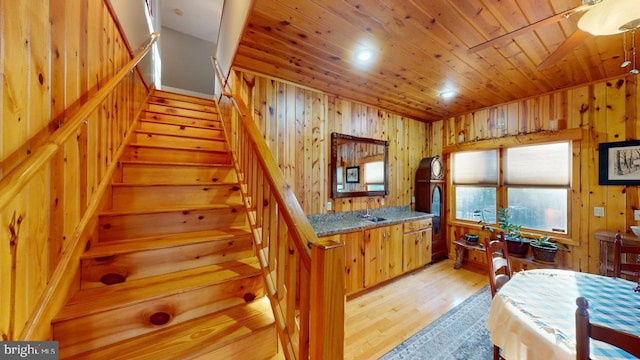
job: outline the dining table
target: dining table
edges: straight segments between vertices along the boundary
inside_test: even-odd
[[[568,270],[552,269],[533,269],[514,273],[512,277],[496,294],[492,300],[486,326],[491,333],[490,337],[493,344],[501,348],[501,356],[508,360],[517,359],[521,360],[534,359],[548,360],[553,359],[576,359],[575,322],[576,298],[584,297],[588,300],[590,321],[640,336],[640,294],[637,290],[638,283],[624,279]],[[591,339],[591,359],[635,359],[635,357],[613,346]]]

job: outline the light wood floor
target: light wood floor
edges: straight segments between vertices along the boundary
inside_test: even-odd
[[[488,284],[488,276],[485,271],[465,266],[458,270],[453,270],[454,260],[443,260],[418,271],[408,274],[365,293],[348,299],[345,311],[345,359],[377,359]]]

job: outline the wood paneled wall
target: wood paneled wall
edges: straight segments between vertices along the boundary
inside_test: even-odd
[[[426,136],[430,126],[422,122],[314,90],[252,73],[236,70],[233,79],[235,86],[239,86],[244,101],[254,112],[254,117],[288,182],[292,187],[306,214],[327,213],[326,204],[332,202],[332,212],[339,212],[364,209],[367,197],[356,197],[332,199],[330,185],[330,141],[332,132],[389,141],[389,196],[375,197],[376,207],[406,206],[411,204],[413,193],[415,172],[422,158],[428,156],[431,139]]]
[[[243,98],[252,109],[260,128],[307,214],[326,213],[326,202],[331,201],[335,212],[364,209],[366,197],[331,200],[329,169],[330,134],[334,131],[351,135],[390,140],[390,193],[381,205],[381,197],[376,198],[378,206],[409,205],[412,197],[415,172],[422,157],[442,154],[442,147],[505,136],[565,129],[583,129],[583,138],[573,150],[574,171],[579,171],[578,181],[573,186],[571,217],[574,246],[569,246],[569,251],[560,252],[560,262],[563,267],[594,273],[598,272],[599,243],[593,238],[596,230],[628,231],[630,225],[637,224],[633,219],[633,210],[640,209],[640,193],[635,186],[598,186],[598,143],[604,142],[640,139],[640,123],[637,116],[640,105],[637,77],[629,76],[594,83],[495,106],[428,124],[300,86],[237,69],[234,80],[242,89]],[[457,224],[446,227],[449,240],[470,229]],[[605,217],[593,217],[594,206],[605,207]]]
[[[636,186],[603,186],[598,184],[598,145],[602,142],[607,142],[640,139],[640,123],[638,119],[638,110],[640,103],[638,92],[637,77],[628,76],[586,85],[509,103],[450,118],[434,123],[429,137],[441,139],[444,146],[527,133],[543,132],[553,129],[582,129],[583,137],[573,149],[574,172],[579,173],[573,187],[570,218],[572,231],[572,241],[578,245],[569,246],[569,251],[559,252],[561,266],[577,270],[594,273],[598,273],[599,242],[593,238],[596,230],[629,231],[629,226],[637,223],[633,218],[633,210],[640,208],[640,195]],[[471,229],[464,226],[450,225],[447,232],[449,240]],[[595,206],[605,207],[605,217],[593,216]],[[447,203],[447,209],[451,209],[451,203]]]
[[[4,177],[70,118],[77,109],[132,58],[107,0],[68,1],[64,0],[34,0],[24,1],[0,0],[0,73],[3,77],[0,81],[0,179]],[[0,334],[3,339],[19,339],[27,323],[32,320],[44,301],[45,291],[60,260],[78,234],[78,226],[101,183],[107,182],[106,173],[146,97],[147,88],[136,72],[132,72],[68,140],[53,157],[6,207],[0,208]],[[47,337],[47,319],[41,319],[44,325],[37,338]]]

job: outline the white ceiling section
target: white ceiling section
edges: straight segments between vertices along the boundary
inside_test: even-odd
[[[219,26],[224,0],[161,0],[161,18],[162,26],[211,42],[217,43]]]

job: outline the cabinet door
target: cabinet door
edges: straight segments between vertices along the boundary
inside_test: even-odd
[[[417,233],[418,239],[417,250],[416,248],[417,255],[417,259],[418,266],[423,266],[427,264],[432,262],[432,230],[430,227],[429,229],[425,229]]]
[[[405,234],[403,241],[403,271],[409,271],[425,265],[432,262],[432,228],[428,228]]]
[[[388,234],[386,238],[385,251],[387,278],[391,278],[402,274],[403,270],[403,224],[388,226]]]
[[[419,237],[420,232],[412,232],[404,235],[403,240],[403,271],[409,271],[414,269],[418,267],[418,255]]]
[[[365,231],[364,250],[364,285],[365,287],[373,285],[386,279],[385,271],[386,263],[386,259],[384,258],[385,248],[385,241],[389,227],[380,227]]]

